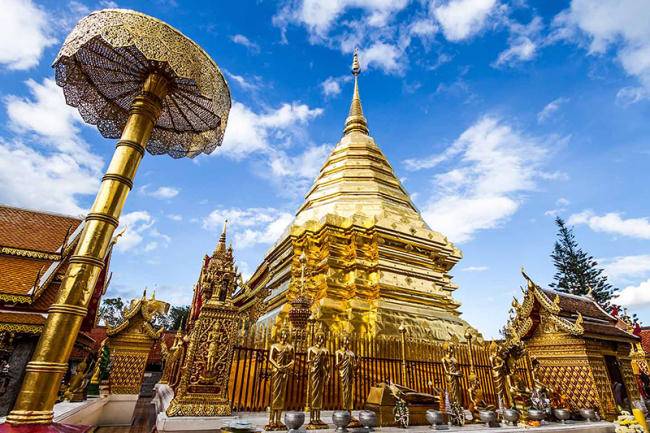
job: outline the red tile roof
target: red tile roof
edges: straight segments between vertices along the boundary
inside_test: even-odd
[[[35,211],[4,206],[0,206],[0,246],[45,252],[54,253],[61,247],[69,230],[70,234],[81,224],[82,219],[58,214]]]
[[[0,323],[13,324],[40,325],[44,325],[46,318],[42,314],[34,313],[20,313],[4,311],[0,311]]]
[[[648,354],[650,353],[650,329],[649,327],[645,327],[641,329],[640,337],[642,346],[647,355]]]
[[[42,275],[53,261],[47,260],[41,260],[30,258],[4,255],[0,255],[0,293],[4,293],[22,295],[28,295],[29,290],[33,287],[40,269]]]
[[[573,322],[577,313],[580,313],[583,317],[583,327],[586,334],[591,334],[604,337],[614,337],[618,339],[625,339],[634,340],[636,337],[617,326],[618,320],[605,311],[598,305],[596,301],[588,297],[573,295],[548,289],[543,289],[544,293],[553,301],[556,295],[558,296],[560,309],[561,309],[560,316],[568,318]]]

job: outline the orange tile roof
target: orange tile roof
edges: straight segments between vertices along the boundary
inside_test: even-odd
[[[645,327],[641,329],[640,337],[642,346],[647,355],[648,354],[650,353],[650,328],[646,327]]]
[[[41,276],[53,262],[49,260],[41,260],[30,258],[14,256],[0,255],[0,293],[5,293],[14,295],[28,295],[29,290],[33,287],[38,273],[42,268]]]
[[[82,220],[74,217],[50,213],[35,211],[4,206],[0,206],[0,246],[54,253],[62,245],[69,228],[71,233],[81,224]]]
[[[0,323],[22,324],[31,325],[43,325],[47,319],[43,315],[36,313],[17,313],[4,311],[0,311]]]

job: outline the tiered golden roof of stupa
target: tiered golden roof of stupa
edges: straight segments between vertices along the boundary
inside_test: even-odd
[[[455,335],[461,340],[468,325],[460,318],[459,305],[450,294],[457,288],[447,272],[461,259],[461,252],[441,234],[430,229],[410,199],[384,155],[370,135],[359,94],[358,76],[360,71],[358,59],[355,51],[352,70],[354,77],[354,92],[343,136],[326,161],[290,227],[269,252],[249,282],[250,286],[258,290],[268,290],[268,308],[261,320],[283,322],[289,310],[289,303],[299,292],[301,264],[298,258],[304,252],[307,258],[307,270],[304,291],[313,301],[312,310],[315,317],[323,321],[334,331],[386,336],[399,335],[399,327],[404,324],[413,336],[443,340]]]

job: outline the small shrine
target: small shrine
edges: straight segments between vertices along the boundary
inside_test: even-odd
[[[572,408],[594,408],[605,418],[614,419],[618,413],[617,407],[629,407],[639,396],[637,381],[633,373],[630,351],[639,340],[635,335],[617,326],[618,320],[600,307],[594,299],[588,296],[577,296],[542,288],[522,271],[527,283],[522,301],[513,300],[512,316],[507,326],[508,335],[523,342],[529,357],[536,362],[535,372],[540,382],[564,396]]]
[[[235,265],[232,246],[227,246],[227,230],[225,225],[213,254],[204,257],[198,281],[195,286],[193,299],[185,329],[185,335],[179,330],[170,348],[163,346],[165,361],[162,379],[157,390],[160,399],[167,399],[161,395],[173,394],[173,398],[168,404],[162,404],[166,417],[181,417],[185,416],[212,417],[230,415],[232,410],[228,391],[233,352],[239,331],[244,323],[256,321],[261,308],[249,303],[254,299],[261,303],[262,299],[251,295],[249,287],[244,283]],[[246,313],[241,313],[240,300],[247,299]]]

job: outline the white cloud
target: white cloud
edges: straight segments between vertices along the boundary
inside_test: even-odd
[[[343,75],[345,76],[334,77],[330,76],[321,83],[322,92],[325,97],[336,96],[342,91],[341,87],[342,83],[350,82],[354,78],[350,75]]]
[[[524,61],[532,59],[536,52],[536,46],[531,39],[525,36],[521,36],[514,39],[511,43],[508,49],[500,53],[495,63],[495,66],[501,66],[519,61]]]
[[[305,126],[312,120],[322,114],[323,110],[319,108],[311,108],[305,104],[293,103],[286,103],[275,109],[271,109],[258,113],[241,103],[234,101],[231,111],[228,126],[222,147],[212,155],[222,155],[237,160],[257,156],[262,162],[262,171],[259,166],[256,173],[271,180],[283,194],[291,196],[303,192],[307,186],[306,182],[313,180],[325,158],[328,147],[327,145],[316,146],[310,142]],[[297,149],[295,143],[302,143]]]
[[[599,262],[604,268],[606,273],[609,278],[615,281],[628,281],[633,278],[645,277],[645,276],[650,274],[650,255],[633,255],[631,256],[621,256],[605,259],[600,259]]]
[[[559,97],[552,101],[547,104],[537,115],[537,119],[540,124],[547,120],[559,110],[563,104],[567,103],[570,99],[563,97]]]
[[[341,91],[341,87],[338,80],[333,77],[329,77],[321,83],[322,91],[325,96],[331,96],[338,95]]]
[[[578,225],[582,224],[586,225],[593,231],[640,239],[650,239],[650,221],[647,217],[635,218],[624,218],[621,213],[612,212],[599,216],[588,210],[571,215],[568,220],[568,224]]]
[[[80,127],[83,123],[76,110],[66,105],[62,92],[51,79],[45,79],[41,84],[30,79],[26,83],[31,94],[31,98],[19,97],[11,95],[3,99],[7,111],[9,128],[17,135],[11,139],[0,140],[0,201],[17,206],[56,211],[76,215],[86,212],[79,201],[83,196],[92,194],[97,191],[103,163],[102,159],[90,151],[89,146],[80,136]]]
[[[161,186],[154,190],[149,190],[149,185],[144,185],[140,188],[140,192],[148,196],[163,200],[167,200],[176,197],[181,191],[177,188],[166,186]]]
[[[279,108],[259,113],[255,113],[247,106],[237,101],[234,101],[230,112],[228,125],[222,146],[212,155],[224,155],[234,159],[240,160],[255,152],[272,153],[274,146],[270,144],[279,137],[281,141],[289,140],[292,134],[299,132],[299,128],[311,120],[321,115],[323,111],[319,108],[311,108],[305,104],[293,103],[284,103]]]
[[[429,37],[437,33],[438,27],[433,20],[427,19],[420,19],[410,24],[409,29],[410,34],[416,36],[425,37]]]
[[[498,67],[512,66],[533,59],[538,51],[538,47],[543,43],[541,35],[541,31],[543,27],[543,21],[539,16],[535,16],[529,23],[525,25],[506,17],[502,17],[502,20],[509,31],[509,38],[508,36],[509,47],[500,53],[493,66]]]
[[[88,195],[95,193],[99,185],[100,174],[78,163],[73,156],[62,153],[47,154],[38,151],[33,148],[18,141],[10,143],[0,139],[0,202],[14,206],[54,211],[77,216],[85,213],[85,209],[79,205],[79,196]]]
[[[365,14],[363,21],[374,28],[383,26],[398,12],[406,7],[408,0],[303,0],[295,2],[291,2],[282,7],[274,19],[274,23],[284,29],[290,23],[296,23],[304,25],[314,38],[324,38],[334,22],[348,10],[359,9]]]
[[[375,66],[387,73],[401,73],[404,69],[404,63],[399,61],[403,54],[403,51],[398,47],[394,45],[382,42],[377,42],[359,52],[359,60],[364,66],[369,68]]]
[[[490,15],[495,9],[498,4],[496,0],[452,0],[444,4],[439,4],[433,8],[433,14],[438,21],[446,38],[450,41],[461,41],[469,38],[481,31],[486,24]]]
[[[19,70],[28,69],[37,65],[44,49],[53,45],[56,41],[52,36],[49,29],[50,27],[45,12],[38,7],[30,0],[2,0],[0,7],[1,11],[0,16],[0,64],[6,65],[10,69]]]
[[[304,152],[296,156],[289,156],[281,152],[276,153],[272,158],[270,162],[271,169],[275,175],[284,177],[287,176],[296,176],[307,179],[312,179],[316,176],[329,153],[331,146],[326,145],[308,147]]]
[[[173,221],[177,221],[178,222],[183,220],[183,216],[179,214],[167,214],[167,218]]]
[[[228,78],[238,84],[243,90],[250,91],[258,90],[260,86],[259,79],[256,77],[253,78],[254,82],[251,80],[244,77],[240,75],[235,74],[227,70],[222,68],[222,70]]]
[[[241,45],[245,47],[249,50],[254,53],[259,53],[260,49],[259,45],[253,42],[247,37],[241,34],[236,34],[231,37],[232,41],[237,44]]]
[[[521,194],[536,189],[536,182],[544,172],[539,168],[549,152],[549,141],[558,140],[554,137],[544,138],[529,136],[517,130],[502,120],[492,116],[484,116],[462,133],[460,137],[441,154],[418,160],[405,160],[407,168],[414,170],[434,167],[445,164],[447,168],[434,176],[436,191],[427,201],[423,208],[422,214],[430,226],[456,242],[465,242],[472,239],[477,231],[498,227],[516,212],[523,201]]]
[[[89,146],[80,136],[79,125],[85,125],[76,109],[67,105],[62,92],[53,79],[47,78],[40,83],[30,79],[25,82],[31,94],[32,99],[10,95],[4,98],[11,129],[18,133],[34,134],[55,150],[72,156],[79,162],[96,170],[100,169],[103,163],[100,157],[91,153]]]
[[[143,240],[143,233],[153,225],[154,221],[150,214],[145,211],[136,211],[123,214],[120,218],[120,225],[117,231],[118,233],[124,228],[124,233],[119,239],[115,247],[117,251],[124,252],[132,249],[140,244]]]
[[[602,0],[598,1],[584,0],[572,0],[569,8],[557,15],[554,21],[556,29],[553,39],[571,40],[579,43],[583,42],[581,37],[586,37],[588,42],[588,50],[590,54],[598,55],[603,54],[611,47],[616,51],[618,60],[625,71],[639,80],[644,90],[633,90],[629,86],[622,96],[630,103],[646,98],[650,93],[650,24],[650,9],[646,0]]]
[[[546,216],[555,217],[567,210],[567,206],[571,203],[568,199],[562,197],[555,201],[555,208],[545,211],[544,214]],[[547,176],[540,176],[546,180],[566,180],[560,176],[556,176],[552,179]]]
[[[643,87],[626,86],[622,88],[617,92],[616,97],[616,103],[620,105],[625,107],[636,103],[649,97],[650,97],[650,90]]]
[[[615,303],[625,307],[636,306],[644,306],[650,304],[650,279],[648,279],[635,286],[628,286],[622,289],[614,300]]]
[[[293,221],[293,215],[285,211],[273,208],[250,208],[246,209],[234,208],[225,209],[221,208],[212,211],[208,216],[203,219],[203,227],[208,230],[214,231],[219,230],[223,227],[224,221],[228,219],[228,230],[230,234],[234,234],[234,243],[236,247],[241,249],[261,244],[270,244],[277,241],[287,227]]]
[[[137,253],[143,253],[150,252],[156,249],[160,246],[161,241],[165,247],[171,242],[171,237],[159,232],[155,225],[156,221],[148,211],[134,211],[123,214],[120,218],[120,225],[116,233],[124,230],[123,234],[119,239],[115,247],[117,251],[121,252],[134,251]],[[136,248],[146,241],[145,245],[140,249]]]
[[[468,272],[484,272],[490,269],[489,268],[488,266],[469,266],[467,267],[461,268],[461,271]]]

